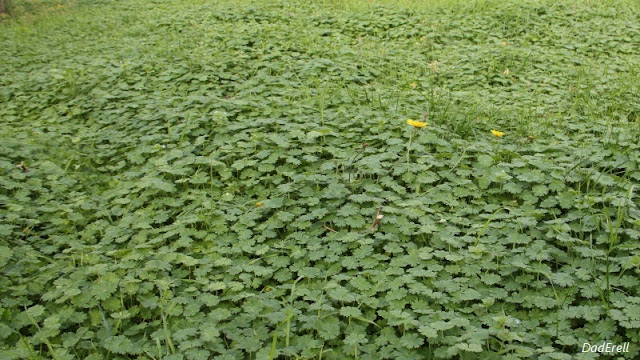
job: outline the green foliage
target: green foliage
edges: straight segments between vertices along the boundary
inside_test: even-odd
[[[640,165],[638,9],[633,3],[533,2],[477,2],[428,8],[366,4],[342,7],[332,1],[132,2],[80,1],[72,8],[27,22],[9,20],[0,27],[0,239],[0,359],[276,359],[572,358],[584,342],[609,341],[620,343],[640,338],[640,204],[639,197]],[[428,126],[414,131],[405,119],[426,119]],[[637,358],[639,351],[632,346],[625,358]]]

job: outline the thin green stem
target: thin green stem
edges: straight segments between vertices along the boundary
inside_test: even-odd
[[[412,130],[409,141],[407,148],[407,164],[411,163],[410,162],[410,152],[413,136],[415,132],[415,128],[414,130]]]

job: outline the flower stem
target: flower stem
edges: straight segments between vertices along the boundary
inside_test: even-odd
[[[410,150],[412,142],[412,140],[415,130],[412,130],[411,135],[410,133],[410,138],[407,149],[407,164],[411,163],[410,162]]]

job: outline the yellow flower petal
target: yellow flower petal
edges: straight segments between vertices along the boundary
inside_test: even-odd
[[[491,132],[494,136],[499,137],[500,137],[504,136],[504,132],[502,132],[495,130],[491,130]]]
[[[427,126],[427,123],[425,122],[418,121],[410,119],[408,119],[406,123],[416,128],[421,128]]]

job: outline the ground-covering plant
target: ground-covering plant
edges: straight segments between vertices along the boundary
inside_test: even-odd
[[[71,9],[39,12],[28,19],[14,17],[0,24],[0,357],[4,359],[426,359],[562,359],[598,357],[579,353],[583,343],[635,341],[640,338],[640,201],[640,105],[638,101],[640,20],[637,3],[568,1],[434,2],[429,7],[410,2],[200,1],[77,1]],[[638,358],[639,350],[634,343],[621,358]]]

